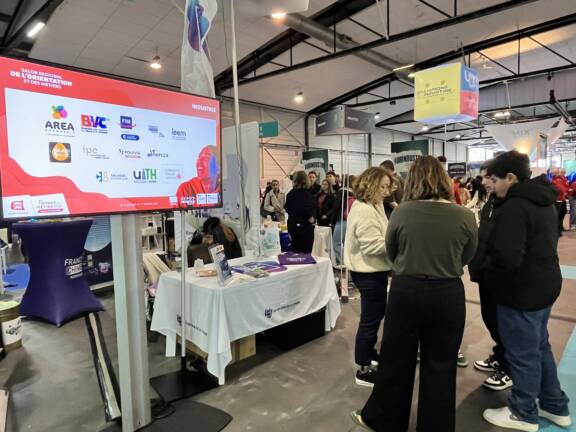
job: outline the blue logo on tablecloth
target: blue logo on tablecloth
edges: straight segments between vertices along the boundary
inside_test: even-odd
[[[266,310],[265,308],[265,313],[264,313],[267,318],[271,318],[272,316],[273,310],[271,308],[267,308]]]

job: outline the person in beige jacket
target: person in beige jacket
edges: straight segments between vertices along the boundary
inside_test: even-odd
[[[388,171],[380,167],[372,167],[363,172],[356,181],[354,192],[356,200],[348,214],[344,256],[345,267],[351,271],[352,280],[361,293],[361,315],[355,343],[355,361],[357,365],[356,384],[373,388],[376,372],[373,366],[377,366],[378,354],[375,348],[379,328],[384,316],[386,306],[388,274],[392,266],[387,257],[385,242],[388,222],[383,205],[384,198],[390,195],[393,179]]]

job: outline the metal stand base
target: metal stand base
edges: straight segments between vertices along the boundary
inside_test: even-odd
[[[205,432],[218,432],[222,430],[232,421],[232,417],[223,411],[192,400],[183,400],[174,404],[175,412],[167,418],[154,421],[152,424],[140,430],[150,432],[168,432],[190,430],[195,430]],[[123,428],[118,424],[112,424],[100,432],[121,432]]]
[[[152,386],[164,401],[169,402],[178,401],[196,395],[208,390],[218,387],[217,383],[205,373],[201,372],[193,372],[189,371],[183,366],[181,370],[171,373],[152,378],[150,382]]]

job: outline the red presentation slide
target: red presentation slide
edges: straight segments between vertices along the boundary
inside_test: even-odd
[[[220,102],[216,100],[29,62],[0,57],[0,186],[2,198],[2,216],[6,219],[101,214],[165,210],[181,208],[212,208],[222,206],[220,120]]]

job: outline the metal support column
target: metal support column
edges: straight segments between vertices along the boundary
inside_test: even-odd
[[[137,215],[112,215],[111,220],[115,297],[116,326],[118,351],[118,362],[122,412],[122,431],[131,432],[148,425],[151,421],[149,390],[149,376],[145,318],[145,304],[143,292],[144,285],[140,219]]]

